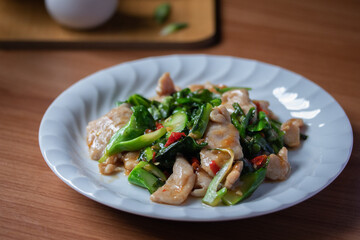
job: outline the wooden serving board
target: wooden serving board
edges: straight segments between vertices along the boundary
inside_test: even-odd
[[[160,25],[155,22],[153,18],[153,11],[157,5],[164,2],[163,0],[120,0],[116,14],[105,24],[93,30],[81,31],[69,29],[61,26],[52,19],[47,12],[43,0],[33,0],[29,1],[15,0],[0,0],[0,46],[3,47],[65,47],[112,47],[121,46],[125,47],[129,46],[182,47],[201,47],[215,42],[217,37],[216,0],[167,0],[172,7],[170,16],[166,23],[175,22],[187,22],[189,27],[167,36],[161,36],[159,33],[165,25]]]

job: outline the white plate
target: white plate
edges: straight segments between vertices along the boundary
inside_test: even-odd
[[[350,156],[353,143],[353,136],[351,126],[347,117],[340,105],[326,92],[314,83],[299,75],[279,67],[252,60],[223,56],[195,55],[172,55],[167,56],[148,58],[121,64],[98,72],[78,82],[62,93],[50,106],[43,117],[39,132],[39,143],[44,159],[55,174],[76,191],[94,200],[117,209],[140,215],[156,218],[191,221],[217,221],[253,217],[277,211],[294,205],[307,199],[320,191],[333,181],[344,168]],[[85,139],[87,123],[103,115],[113,107],[116,100],[123,100],[133,93],[139,93],[149,97],[154,95],[156,82],[160,75],[166,71],[170,73],[177,85],[184,87],[191,83],[198,83],[207,81],[235,86],[251,87],[250,95],[251,99],[264,99],[270,101],[272,110],[284,121],[293,117],[302,117],[308,127],[306,133],[309,137],[300,148],[289,153],[289,158],[292,168],[292,174],[288,180],[276,183],[263,183],[249,199],[235,206],[210,207],[203,205],[199,199],[190,199],[180,206],[171,206],[154,203],[149,200],[149,193],[144,189],[129,184],[123,172],[115,176],[101,176],[98,171],[97,162],[89,159]]]

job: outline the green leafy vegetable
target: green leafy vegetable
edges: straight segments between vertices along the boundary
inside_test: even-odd
[[[151,104],[151,101],[138,94],[134,94],[130,96],[126,102],[132,105],[133,106],[138,106],[142,105],[146,107],[147,108],[149,108]]]
[[[265,128],[269,128],[270,126],[270,122],[266,115],[266,113],[262,111],[261,110],[258,114],[258,121],[255,123],[249,126],[248,125],[248,130],[252,132],[257,132],[261,131]]]
[[[154,120],[150,114],[144,106],[140,105],[132,107],[133,114],[132,114],[128,123],[123,127],[116,132],[111,138],[109,142],[106,147],[105,152],[99,162],[105,161],[108,157],[112,155],[113,150],[114,146],[121,142],[127,141],[135,138],[143,134],[146,129],[155,129],[155,124]]]
[[[159,5],[158,5],[155,10],[154,13],[154,17],[156,21],[160,24],[165,22],[169,16],[170,14],[171,7],[169,3],[163,3]]]
[[[154,192],[165,183],[166,179],[166,177],[156,166],[151,163],[140,161],[131,172],[129,175],[128,180],[131,183],[138,186],[148,189],[149,192],[152,193]]]
[[[231,115],[231,119],[233,124],[238,130],[241,138],[244,139],[245,139],[246,135],[246,130],[248,126],[251,119],[255,117],[256,112],[255,108],[250,108],[250,109],[246,115],[240,115],[242,116],[238,117],[235,110]],[[238,106],[237,102],[234,106],[236,106],[236,104],[238,109],[242,109]]]
[[[142,161],[150,162],[153,158],[154,153],[155,153],[153,149],[150,147],[146,147],[140,154],[139,158],[138,159]]]
[[[200,139],[203,135],[207,127],[209,120],[210,114],[212,110],[213,109],[211,104],[210,103],[206,103],[200,107],[199,113],[194,119],[194,124],[191,130],[190,131],[189,136],[195,139]]]
[[[265,166],[259,169],[254,172],[243,175],[240,178],[240,186],[239,186],[233,190],[228,190],[226,194],[222,197],[222,201],[227,205],[234,205],[250,196],[260,185],[264,180],[266,176],[266,164]]]
[[[184,130],[186,126],[188,121],[188,117],[186,113],[183,111],[178,111],[165,120],[163,124],[167,131],[168,131],[167,136],[168,137],[173,132],[180,132]]]
[[[158,167],[161,169],[171,172],[177,153],[181,153],[185,156],[194,156],[198,155],[201,149],[207,145],[207,143],[203,143],[199,144],[192,138],[188,136],[180,140],[175,142],[167,147],[163,148],[161,148],[155,157],[155,162],[159,163]]]
[[[208,187],[207,191],[202,201],[204,203],[211,206],[215,206],[219,204],[221,200],[222,197],[227,194],[227,189],[224,187],[218,191],[217,189],[219,188],[220,184],[227,174],[231,169],[233,162],[234,158],[234,154],[232,150],[226,149],[219,149],[219,150],[228,152],[230,154],[230,158],[217,173],[210,183]]]
[[[100,163],[105,161],[107,157],[124,151],[136,151],[141,149],[150,145],[155,141],[160,138],[166,133],[166,129],[165,128],[161,128],[151,133],[150,133],[142,135],[136,138],[127,141],[123,141],[115,142],[114,143],[111,147],[107,148],[105,153],[103,157],[99,160]]]
[[[178,22],[174,23],[171,23],[166,26],[161,30],[160,34],[164,36],[174,33],[178,31],[187,27],[188,27],[188,23],[182,22]]]
[[[153,132],[146,134],[140,136],[129,141],[117,142],[109,149],[109,154],[112,155],[120,152],[127,151],[136,151],[148,146],[161,137],[166,133],[166,129],[164,127]]]

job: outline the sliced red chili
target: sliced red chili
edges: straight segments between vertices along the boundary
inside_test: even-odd
[[[180,137],[186,136],[185,133],[181,132],[172,132],[170,136],[165,145],[165,147],[166,147],[179,140],[180,139],[182,138]]]
[[[153,152],[152,161],[155,162],[155,160],[156,152]]]
[[[164,126],[160,123],[156,122],[156,130],[161,129],[159,128],[164,128]]]
[[[264,165],[266,161],[267,157],[267,155],[261,155],[256,157],[252,159],[251,158],[251,162],[257,166],[258,167],[260,167]]]
[[[196,157],[192,157],[191,162],[192,162],[192,166],[195,171],[198,171],[200,167],[200,163],[198,159]]]
[[[215,174],[220,170],[220,168],[214,160],[210,163],[209,167],[210,166],[211,171]]]

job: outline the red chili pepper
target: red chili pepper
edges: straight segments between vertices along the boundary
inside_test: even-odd
[[[267,160],[267,155],[262,155],[258,156],[252,159],[251,162],[257,166],[257,167],[261,167],[264,163],[265,165],[266,158]]]
[[[161,123],[156,122],[156,128],[157,130],[161,128],[165,128],[164,127]]]
[[[214,160],[210,163],[210,168],[215,175],[220,169],[220,168]]]
[[[163,125],[157,122],[155,123],[156,129],[157,130],[164,127]],[[146,134],[149,133],[153,132],[155,130],[147,129],[145,131]]]
[[[153,152],[152,161],[155,162],[155,160],[156,152]]]
[[[191,162],[192,160],[192,166],[195,171],[198,171],[200,167],[200,163],[198,159],[196,157],[192,157]]]
[[[170,136],[165,145],[165,147],[166,147],[179,140],[179,138],[180,140],[182,136],[186,136],[185,133],[181,132],[172,132]]]

